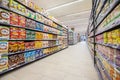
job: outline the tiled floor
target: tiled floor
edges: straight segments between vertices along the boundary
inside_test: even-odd
[[[70,47],[69,48],[62,51],[53,55],[38,61],[27,66],[25,66],[17,70],[5,75],[0,78],[0,80],[99,80],[98,77],[97,73],[94,67],[93,62],[89,53],[87,46],[85,42],[82,42]]]

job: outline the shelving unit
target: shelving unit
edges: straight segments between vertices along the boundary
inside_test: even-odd
[[[88,47],[90,50],[92,57],[93,58],[95,67],[98,69],[100,75],[102,80],[120,80],[120,47],[120,14],[120,0],[93,0],[92,5],[92,9],[89,21],[89,24],[87,32],[88,41],[87,39]]]
[[[0,34],[1,32],[0,39],[0,49],[1,47],[0,54],[0,64],[5,64],[4,66],[0,65],[1,69],[0,70],[0,75],[2,75],[5,73],[9,72],[18,68],[36,61],[43,58],[60,51],[66,49],[68,46],[68,31],[67,27],[63,26],[59,23],[53,20],[44,14],[30,7],[26,4],[21,3],[20,0],[7,0],[10,2],[3,4],[1,0],[0,4],[0,12],[4,12],[6,14],[0,14],[1,15],[7,17],[7,19],[0,19]],[[21,21],[20,23],[20,19],[24,19]],[[2,32],[2,28],[3,30],[3,35]],[[17,4],[19,5],[16,5]],[[35,5],[34,6],[35,8]]]

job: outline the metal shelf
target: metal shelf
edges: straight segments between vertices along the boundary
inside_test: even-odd
[[[10,53],[5,53],[0,55],[6,55],[10,56],[11,55],[23,53],[27,52],[32,51],[43,49],[52,48],[52,47],[61,46],[61,44],[58,45],[57,45],[46,47],[41,48],[37,49],[34,49],[22,51]]]
[[[19,12],[11,10],[11,9],[1,6],[0,7],[0,8],[4,9],[17,14],[23,16],[28,19],[30,19],[34,21],[42,24],[55,29],[60,30],[60,29],[54,27],[44,23],[31,18],[19,13]]]
[[[107,44],[103,43],[96,42],[96,44],[102,45],[108,47],[109,47],[120,50],[120,45]]]
[[[26,40],[28,39],[0,39],[0,41],[58,41],[58,39],[42,39],[40,40],[32,39]]]
[[[39,14],[48,19],[52,21],[63,28],[64,28],[61,24],[58,23],[53,20],[42,14],[37,11],[36,11],[33,9],[22,3],[18,0],[15,0],[15,1],[24,6],[28,9]],[[61,29],[55,28],[59,30]],[[67,28],[65,28],[65,29],[66,29]]]
[[[28,28],[16,25],[7,24],[1,23],[0,24],[0,25],[12,27],[21,28],[34,31],[46,33],[51,34],[63,36],[60,34],[50,32],[46,32],[41,30],[33,29]]]
[[[20,68],[24,66],[32,63],[39,60],[49,56],[61,51],[67,48],[69,47],[67,47],[62,49],[61,49],[50,54],[43,55],[40,57],[32,61],[21,64],[20,65],[16,65],[16,67],[10,68],[2,72],[0,72],[0,75],[4,75],[4,74],[14,70]]]
[[[119,0],[115,0],[110,6],[110,7],[107,12],[106,12],[102,18],[96,26],[95,28],[99,28],[98,27],[102,22],[114,9],[120,2]],[[94,29],[91,30],[91,31],[92,32]]]

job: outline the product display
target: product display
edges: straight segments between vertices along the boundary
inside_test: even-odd
[[[8,69],[8,56],[3,55],[1,56],[0,57],[0,72],[4,71]]]
[[[68,30],[67,28],[63,28],[63,26],[56,22],[55,21],[56,19],[52,17],[49,18],[47,13],[48,12],[43,9],[39,7],[30,0],[0,0],[0,6],[3,8],[0,8],[0,13],[1,11],[0,18],[0,41],[0,74],[2,74],[17,68],[32,62],[42,58],[59,51],[63,49],[68,47],[67,41],[67,37],[66,39],[64,38],[67,36],[67,30]],[[64,36],[62,35],[66,35],[66,36]],[[66,33],[62,33],[65,32],[66,32]],[[58,38],[61,37],[60,39]]]
[[[4,23],[9,24],[10,22],[10,14],[7,10],[1,9],[0,10],[0,23]]]
[[[94,60],[94,63],[98,70],[99,70],[99,74],[100,74],[103,80],[120,80],[120,27],[119,29],[120,21],[120,4],[115,4],[118,3],[119,3],[119,1],[113,0],[109,0],[105,2],[105,3],[101,1],[99,3],[102,4],[97,6],[92,10],[94,10],[93,13],[91,13],[91,15],[95,15],[98,17],[94,19],[93,16],[90,20],[91,23],[91,21],[96,22],[92,24],[90,23],[88,27],[88,33],[87,31],[88,37],[88,42],[91,53]],[[97,3],[94,3],[94,5],[97,4]],[[96,12],[95,14],[94,12],[95,10]],[[100,6],[104,5],[103,6],[103,7]],[[100,10],[101,8],[101,12]]]
[[[0,26],[0,40],[8,40],[9,38],[9,28],[8,27]]]

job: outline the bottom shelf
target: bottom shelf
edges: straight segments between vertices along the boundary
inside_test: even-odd
[[[19,68],[32,63],[39,60],[49,56],[63,50],[67,48],[68,48],[68,46],[64,48],[54,52],[50,54],[47,54],[43,55],[36,59],[29,62],[23,63],[14,67],[8,69],[4,71],[0,72],[0,75],[2,75],[9,72]]]

